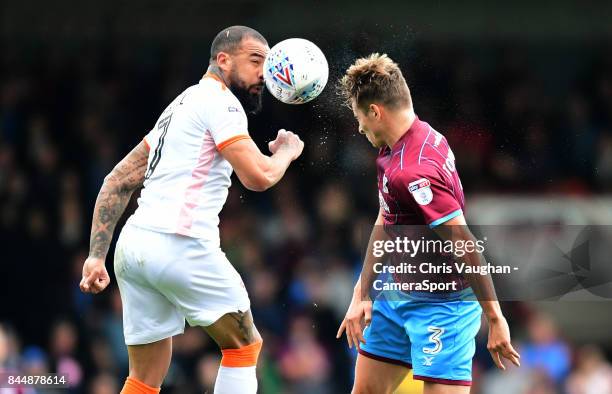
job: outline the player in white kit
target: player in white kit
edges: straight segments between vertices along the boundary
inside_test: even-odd
[[[295,133],[280,130],[276,139],[268,144],[272,156],[263,155],[249,136],[245,111],[255,113],[260,110],[263,90],[263,63],[269,48],[265,38],[255,30],[242,26],[233,26],[221,31],[212,42],[210,66],[201,81],[182,92],[163,112],[152,130],[106,177],[97,199],[93,217],[89,256],[85,262],[80,286],[83,292],[99,293],[111,281],[104,265],[115,225],[123,213],[133,191],[143,185],[136,212],[129,218],[119,237],[115,251],[114,268],[123,304],[124,335],[129,354],[130,370],[121,394],[158,393],[170,363],[173,336],[184,332],[185,320],[192,326],[202,326],[221,348],[223,355],[214,393],[255,393],[257,389],[255,365],[263,341],[254,325],[248,296],[241,278],[220,248],[218,215],[226,200],[232,170],[249,190],[263,191],[279,181],[290,164],[303,151],[303,143]]]

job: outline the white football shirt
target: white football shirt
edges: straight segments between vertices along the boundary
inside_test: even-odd
[[[228,88],[213,75],[207,74],[198,84],[190,87],[173,100],[160,116],[154,127],[144,140],[150,149],[144,184],[138,203],[138,208],[128,221],[132,224],[158,232],[173,233],[199,238],[219,243],[219,214],[226,200],[233,170],[229,162],[224,159],[219,152],[232,143],[249,137],[247,119],[241,104]]]

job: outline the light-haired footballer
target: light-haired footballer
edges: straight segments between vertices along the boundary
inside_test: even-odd
[[[518,366],[520,356],[511,346],[509,329],[496,298],[490,277],[477,274],[466,275],[452,274],[444,280],[458,284],[457,291],[425,294],[421,292],[395,292],[391,298],[384,291],[372,302],[369,294],[375,277],[372,266],[381,262],[372,255],[372,243],[395,226],[410,225],[428,226],[440,238],[453,241],[474,240],[464,218],[464,197],[453,154],[444,136],[415,114],[409,89],[399,67],[387,55],[373,54],[368,57],[359,59],[349,67],[340,84],[341,93],[351,107],[359,125],[359,130],[379,152],[377,160],[378,188],[380,207],[360,278],[355,287],[353,298],[338,332],[338,338],[345,329],[349,346],[355,345],[359,350],[356,366],[353,393],[392,393],[406,376],[409,368],[413,368],[414,378],[424,381],[424,394],[466,394],[470,392],[472,359],[475,351],[475,336],[479,329],[483,309],[489,324],[488,348],[497,366],[504,369],[501,359],[506,358]],[[483,256],[475,251],[462,257],[463,262],[472,266],[482,265]],[[468,299],[475,294],[479,302]]]
[[[257,393],[256,364],[263,341],[253,322],[248,296],[241,278],[220,248],[218,215],[227,198],[231,175],[234,170],[242,184],[250,190],[264,191],[279,181],[292,161],[299,157],[304,144],[295,133],[281,130],[269,146],[271,156],[263,155],[249,136],[246,112],[256,113],[260,110],[263,87],[263,63],[269,48],[266,39],[255,30],[240,25],[223,29],[212,42],[210,64],[207,72],[197,84],[188,88],[172,101],[159,117],[153,129],[105,178],[94,208],[89,255],[84,264],[80,288],[85,292],[98,293],[108,286],[110,279],[105,267],[105,260],[115,226],[135,190],[143,186],[137,209],[122,230],[116,247],[114,267],[123,305],[124,334],[129,356],[129,374],[121,394],[158,393],[171,362],[172,336],[183,333],[186,319],[191,326],[201,326],[218,344],[223,355],[214,390],[216,394]]]

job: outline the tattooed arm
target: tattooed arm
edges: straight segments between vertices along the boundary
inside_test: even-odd
[[[105,260],[112,238],[115,226],[122,215],[134,191],[143,184],[148,158],[148,149],[145,143],[141,142],[122,160],[114,168],[106,177],[96,200],[92,222],[89,255],[83,266],[83,275],[80,285],[82,291],[96,294],[103,290],[111,281],[105,267]]]

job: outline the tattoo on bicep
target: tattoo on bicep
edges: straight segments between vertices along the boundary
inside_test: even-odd
[[[97,198],[94,210],[90,240],[90,257],[105,258],[111,241],[114,228],[124,211],[134,190],[141,186],[144,180],[144,173],[147,165],[148,151],[142,142],[131,151],[112,171],[106,178]]]

